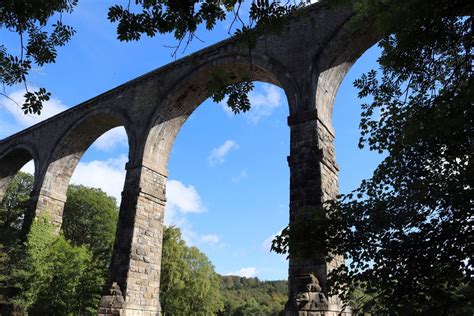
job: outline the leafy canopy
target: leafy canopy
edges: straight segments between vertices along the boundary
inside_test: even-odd
[[[0,294],[22,311],[33,314],[76,315],[95,315],[107,272],[112,250],[118,213],[115,199],[96,189],[71,185],[67,194],[67,201],[64,208],[62,232],[57,235],[57,229],[44,217],[40,217],[34,221],[25,244],[18,240],[19,232],[22,225],[25,210],[33,184],[33,176],[21,172],[12,179],[0,208],[0,223],[5,229],[0,230],[0,247],[2,251],[0,258]]]
[[[4,28],[8,31],[17,33],[19,37],[19,48],[8,48],[0,42],[0,82],[4,85],[9,86],[24,84],[26,92],[24,96],[26,101],[21,107],[25,114],[32,113],[40,114],[43,102],[48,101],[51,94],[41,87],[38,91],[29,91],[26,83],[28,74],[34,64],[40,66],[55,62],[57,55],[57,48],[66,44],[74,34],[74,29],[62,22],[62,14],[72,12],[78,1],[74,0],[55,0],[41,1],[3,0],[0,4],[0,28]],[[50,25],[50,19],[54,16],[56,21]],[[9,97],[5,94],[0,92],[0,96]],[[20,52],[14,55],[11,50]]]
[[[116,224],[118,220],[118,211],[115,198],[109,196],[100,189],[87,187],[79,185],[70,185],[67,192],[67,200],[64,207],[62,228],[65,238],[69,240],[76,246],[86,245],[93,253],[95,258],[103,262],[103,266],[106,268],[110,262],[113,245],[115,237]]]
[[[203,24],[207,30],[212,30],[218,21],[222,21],[229,15],[232,19],[229,35],[234,26],[238,24],[234,35],[244,37],[249,49],[249,59],[258,34],[265,32],[278,32],[281,28],[281,20],[304,5],[305,1],[301,0],[294,3],[264,0],[251,1],[248,21],[244,21],[241,12],[242,0],[137,0],[128,1],[126,6],[115,4],[110,7],[107,18],[113,23],[117,23],[117,38],[121,41],[137,41],[144,35],[153,37],[159,34],[172,33],[178,42],[172,54],[176,58],[179,49],[184,44],[185,48],[195,38],[198,27]],[[24,104],[20,106],[25,113],[40,114],[44,102],[49,100],[51,94],[44,88],[34,91],[29,91],[26,81],[33,64],[40,66],[55,62],[57,55],[57,48],[66,44],[74,36],[75,30],[62,22],[63,13],[72,13],[79,0],[55,0],[38,2],[15,0],[5,0],[0,3],[0,27],[19,35],[20,49],[7,47],[0,42],[0,81],[3,85],[10,86],[23,83],[26,91]],[[254,87],[247,73],[235,82],[223,81],[209,91],[215,101],[223,99],[223,95],[229,95],[228,104],[234,112],[247,111],[249,107],[248,93]],[[57,20],[53,24],[49,24],[51,19]],[[0,93],[4,97],[8,98],[7,94]],[[18,50],[19,54],[11,53]]]
[[[386,158],[374,171],[372,178],[363,181],[356,190],[309,213],[308,218],[292,223],[274,242],[274,250],[307,257],[322,250],[331,255],[345,255],[350,266],[342,266],[331,273],[332,291],[341,293],[347,301],[359,289],[367,294],[359,307],[380,314],[459,314],[473,311],[473,261],[472,206],[473,186],[472,149],[474,110],[472,103],[474,98],[472,65],[473,45],[473,16],[459,16],[464,12],[473,12],[472,2],[447,0],[425,1],[376,1],[361,0],[352,2],[356,14],[355,23],[360,29],[365,18],[374,16],[384,37],[379,43],[383,53],[379,59],[380,71],[370,70],[354,83],[364,101],[362,107],[360,147],[367,146],[371,150],[386,154]],[[325,234],[305,234],[305,229],[324,231]]]
[[[19,236],[23,221],[24,213],[29,201],[31,190],[32,192],[34,181],[34,177],[27,173],[19,172],[11,181],[7,188],[3,199],[0,203],[0,231],[2,232],[0,235],[0,243],[8,243],[16,240]]]
[[[10,245],[6,252],[7,257],[0,267],[1,275],[5,276],[4,282],[0,283],[0,291],[19,311],[39,315],[45,314],[52,315],[93,315],[100,298],[100,292],[103,282],[102,270],[98,269],[91,252],[84,246],[76,247],[70,244],[62,234],[58,235],[54,226],[44,217],[39,217],[33,223],[25,244],[18,244]]]
[[[220,281],[218,275],[215,273],[214,268],[205,255],[195,247],[188,247],[181,238],[181,233],[178,227],[165,227],[163,235],[163,248],[160,286],[161,286],[160,300],[162,309],[164,313],[172,315],[209,315],[216,314],[223,306],[222,298],[219,289]]]

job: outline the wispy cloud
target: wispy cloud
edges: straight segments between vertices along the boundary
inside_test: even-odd
[[[249,100],[251,105],[251,109],[247,113],[243,114],[245,118],[249,123],[253,125],[257,125],[261,120],[267,117],[271,116],[274,110],[282,105],[282,93],[280,89],[273,85],[269,84],[263,84],[260,86],[255,88],[249,95]],[[230,116],[234,115],[233,113],[227,105],[227,99],[225,99],[219,103],[226,114]]]
[[[257,275],[258,270],[254,267],[244,267],[234,272],[225,273],[227,274],[225,275],[236,275],[238,276],[250,278],[258,276]]]
[[[67,109],[67,106],[62,103],[62,101],[56,98],[51,98],[50,100],[43,103],[43,109],[40,115],[27,114],[26,116],[19,106],[25,102],[24,93],[26,92],[23,90],[18,90],[9,94],[8,98],[4,97],[0,97],[0,104],[13,118],[16,123],[15,129],[11,132],[17,132],[25,128],[40,122],[61,112]],[[31,92],[37,89],[34,87],[30,87]],[[0,125],[4,123],[0,122]],[[4,120],[2,117],[2,121]]]
[[[255,125],[262,119],[271,115],[275,109],[281,106],[281,95],[280,91],[276,86],[270,85],[265,85],[262,87],[263,93],[255,91],[250,94],[249,97],[251,105],[251,109],[248,113],[246,117],[250,122]]]
[[[123,154],[118,157],[105,160],[95,160],[88,162],[79,162],[71,178],[71,183],[75,184],[79,184],[91,187],[100,188],[108,194],[116,198],[118,204],[120,204],[121,198],[121,193],[123,189],[125,178],[125,165],[129,158],[124,154]]]
[[[241,170],[239,174],[231,178],[232,182],[237,183],[247,178],[248,176],[248,174],[246,170],[245,169]]]
[[[185,214],[188,213],[200,213],[205,211],[206,209],[203,204],[200,196],[194,186],[190,185],[184,185],[181,181],[175,180],[168,180],[166,185],[167,191],[166,195],[167,199],[166,212],[176,213],[177,212]]]
[[[239,146],[235,141],[231,140],[226,140],[222,145],[213,149],[212,150],[208,158],[210,164],[214,166],[214,165],[219,164],[224,162],[226,157],[229,153],[230,151],[239,149]]]
[[[128,140],[126,132],[124,127],[120,126],[112,129],[100,136],[92,145],[97,149],[103,151],[109,151],[119,146],[123,147],[128,146]]]
[[[199,244],[207,244],[214,245],[219,243],[220,242],[220,238],[218,235],[214,234],[207,234],[199,237]]]

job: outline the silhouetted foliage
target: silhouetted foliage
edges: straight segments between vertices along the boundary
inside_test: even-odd
[[[25,81],[33,64],[40,66],[55,62],[57,54],[57,48],[66,44],[71,38],[75,32],[73,28],[63,23],[62,18],[62,13],[71,13],[78,1],[76,0],[23,1],[19,0],[2,0],[0,4],[0,27],[18,34],[20,46],[18,55],[11,53],[6,46],[0,43],[0,81],[3,85],[12,86],[18,84],[25,84],[25,102],[21,107],[25,114],[30,113],[41,113],[43,102],[49,100],[51,94],[42,88],[36,91],[29,91]],[[53,16],[57,16],[57,20],[52,24],[48,23]],[[0,94],[7,97],[4,93]]]
[[[112,23],[117,23],[117,38],[121,41],[137,41],[144,35],[152,37],[158,34],[171,33],[178,42],[172,54],[175,58],[184,41],[186,47],[196,36],[197,27],[204,25],[207,30],[212,30],[218,21],[223,21],[229,14],[233,20],[231,25],[236,27],[235,35],[244,36],[250,52],[259,34],[281,31],[283,19],[304,5],[305,1],[285,2],[262,0],[252,1],[249,8],[248,21],[244,21],[240,11],[243,0],[190,0],[182,1],[158,0],[154,1],[137,0],[129,1],[126,5],[116,4],[109,7],[108,18]],[[16,0],[5,0],[0,3],[0,27],[19,35],[21,46],[19,55],[11,54],[5,45],[0,44],[0,83],[9,86],[21,83],[25,85],[25,103],[21,106],[25,113],[40,113],[44,102],[49,100],[51,94],[42,88],[36,91],[28,91],[26,79],[33,64],[42,65],[55,62],[57,54],[57,47],[65,45],[75,33],[75,29],[62,23],[62,13],[71,13],[79,0],[56,0],[35,2]],[[221,83],[218,90],[212,92],[214,99],[221,99],[220,94],[229,95],[228,104],[234,112],[247,111],[249,102],[248,92],[254,87],[247,74],[236,82],[227,82]],[[49,19],[57,16],[58,20],[49,26]],[[50,32],[45,31],[46,26],[50,27]],[[0,94],[8,98],[5,93]]]
[[[287,228],[274,242],[274,250],[305,257],[322,250],[335,255],[345,255],[349,264],[333,271],[330,277],[333,292],[339,292],[347,301],[357,289],[368,295],[363,305],[368,306],[378,314],[410,315],[473,314],[473,263],[472,204],[473,188],[472,147],[474,119],[472,58],[473,54],[473,16],[460,16],[474,12],[472,2],[444,0],[430,1],[376,1],[360,0],[352,2],[355,10],[355,25],[363,29],[363,21],[368,17],[374,18],[381,34],[386,34],[379,44],[383,52],[379,59],[380,71],[371,70],[353,83],[359,90],[359,97],[367,100],[362,106],[360,147],[367,146],[371,150],[386,154],[386,158],[376,169],[371,179],[363,180],[359,188],[318,210],[311,210],[313,215]],[[318,235],[309,233],[306,229],[318,231]]]

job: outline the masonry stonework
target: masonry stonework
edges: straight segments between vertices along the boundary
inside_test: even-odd
[[[253,80],[271,83],[282,88],[287,96],[290,114],[288,121],[291,133],[290,153],[288,160],[290,171],[290,221],[305,214],[304,210],[320,206],[323,202],[336,197],[338,191],[337,168],[334,149],[334,132],[332,128],[332,109],[337,89],[350,67],[361,54],[375,43],[380,36],[375,33],[354,32],[347,26],[352,14],[349,9],[328,7],[324,2],[306,7],[286,22],[281,34],[261,36],[249,57],[249,51],[234,38],[218,43],[139,77],[7,138],[0,140],[0,200],[9,182],[22,166],[30,160],[35,161],[35,182],[23,229],[26,234],[31,223],[39,214],[48,214],[48,218],[60,228],[70,178],[80,158],[90,145],[105,132],[117,126],[124,126],[128,136],[129,154],[112,259],[109,270],[109,276],[99,308],[99,315],[149,316],[161,314],[159,299],[161,258],[167,163],[174,140],[184,122],[208,95],[207,82],[211,73],[220,71],[236,82],[240,80],[239,73],[246,70]],[[343,309],[337,296],[328,296],[327,274],[330,270],[343,263],[342,257],[327,264],[321,255],[320,259],[302,261],[291,258],[289,262],[289,295],[285,314],[303,316],[330,316],[351,313]]]

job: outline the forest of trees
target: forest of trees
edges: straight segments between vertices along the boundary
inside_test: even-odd
[[[73,185],[68,190],[60,234],[45,216],[40,216],[35,220],[25,242],[21,237],[22,221],[34,180],[32,175],[20,172],[12,181],[0,206],[0,315],[9,315],[14,309],[18,312],[34,315],[95,315],[107,275],[107,270],[111,256],[118,214],[116,200],[99,189]],[[278,315],[283,310],[287,297],[287,281],[260,281],[256,278],[247,278],[235,276],[218,276],[205,254],[195,247],[186,246],[178,227],[165,227],[163,239],[163,252],[160,301],[164,312],[171,315]]]
[[[284,306],[287,300],[287,280],[275,281],[261,281],[257,278],[248,278],[228,275],[220,277],[221,287],[221,294],[223,298],[224,308],[217,314],[221,316],[233,315],[231,316],[256,315],[283,315]]]

